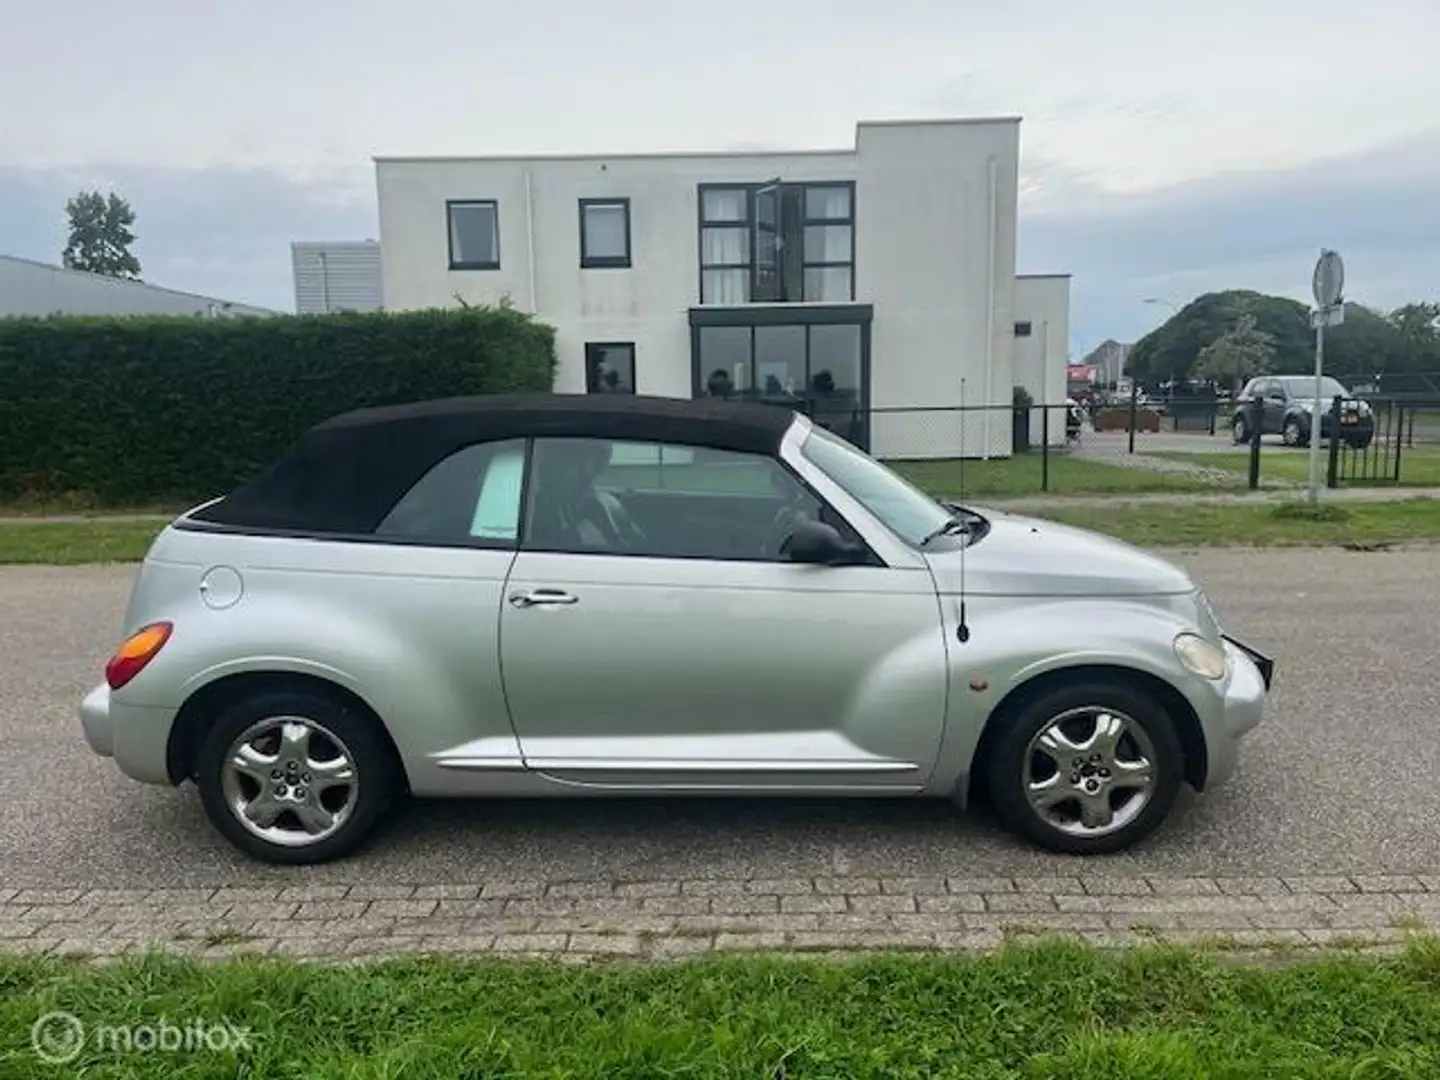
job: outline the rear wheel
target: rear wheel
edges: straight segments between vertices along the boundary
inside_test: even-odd
[[[1232,422],[1232,436],[1233,440],[1237,445],[1249,441],[1250,435],[1250,431],[1248,423],[1243,415],[1236,415]]]
[[[398,767],[376,721],[328,695],[304,691],[263,692],[232,705],[217,718],[197,753],[196,782],[208,817],[220,833],[247,854],[264,861],[291,864],[318,863],[349,853],[364,841],[400,789]]]
[[[1093,681],[1057,688],[1024,705],[999,734],[986,763],[990,796],[1004,826],[1050,850],[1070,854],[1101,854],[1123,850],[1153,832],[1169,814],[1178,794],[1184,770],[1183,751],[1170,718],[1151,696],[1121,680]]]

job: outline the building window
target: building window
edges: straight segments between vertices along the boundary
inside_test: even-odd
[[[1014,335],[1017,337],[1026,337],[1031,336],[1032,330],[1032,323],[1028,320],[1014,323]]]
[[[700,185],[700,295],[702,304],[734,305],[755,302],[848,302],[854,299],[855,247],[854,184],[849,182],[788,183],[772,182],[747,185]]]
[[[736,304],[749,302],[751,268],[750,193],[747,187],[701,188],[701,302],[712,304]]]
[[[631,343],[586,343],[587,393],[636,394],[635,372],[635,345]]]
[[[454,270],[494,270],[500,267],[498,204],[495,200],[453,200],[447,202],[450,268]]]
[[[803,309],[790,314],[783,307],[754,309],[750,312],[721,312],[692,309],[692,393],[696,396],[765,401],[801,411],[860,447],[868,444],[869,314],[859,306],[838,307]],[[752,312],[759,312],[764,317],[755,322]]]
[[[631,265],[630,207],[629,200],[625,198],[611,199],[580,199],[581,268],[627,268]]]
[[[806,185],[803,200],[803,297],[806,302],[850,302],[854,294],[854,229],[853,186],[849,184]]]

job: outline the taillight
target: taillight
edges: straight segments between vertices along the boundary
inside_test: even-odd
[[[135,678],[158,653],[170,636],[173,628],[170,622],[157,622],[143,627],[135,632],[119,647],[106,666],[106,680],[112,690],[119,689]]]

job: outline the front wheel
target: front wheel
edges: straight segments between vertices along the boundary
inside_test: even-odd
[[[1241,444],[1249,441],[1250,433],[1247,421],[1241,414],[1234,417],[1232,424],[1232,436],[1234,443]]]
[[[1304,438],[1299,420],[1293,416],[1285,420],[1282,435],[1282,440],[1286,446],[1297,447],[1308,441]]]
[[[989,795],[1005,827],[1052,851],[1070,854],[1105,854],[1125,849],[1153,832],[1164,821],[1176,801],[1183,775],[1183,751],[1170,718],[1155,699],[1124,682],[1095,681],[1058,688],[1035,698],[1008,720],[987,759]]]
[[[263,692],[234,704],[219,716],[198,749],[196,780],[206,813],[219,832],[247,854],[263,861],[288,864],[318,863],[351,852],[366,838],[400,789],[400,773],[374,719],[349,708],[336,697],[305,691]]]

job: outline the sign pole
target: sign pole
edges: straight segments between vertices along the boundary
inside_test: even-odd
[[[1317,308],[1314,317],[1316,336],[1314,382],[1314,392],[1310,414],[1308,478],[1308,502],[1313,507],[1318,505],[1319,491],[1319,448],[1323,431],[1323,420],[1326,412],[1322,398],[1322,386],[1325,327],[1333,320],[1338,325],[1343,319],[1344,310],[1343,303],[1344,265],[1338,253],[1328,249],[1323,249],[1313,271],[1312,290]],[[1338,430],[1332,433],[1332,440],[1338,437]]]
[[[1315,335],[1314,403],[1311,414],[1308,469],[1308,502],[1313,507],[1318,505],[1320,448],[1323,412],[1321,400],[1325,326],[1324,311],[1317,321]],[[1332,431],[1332,439],[1337,434]]]

